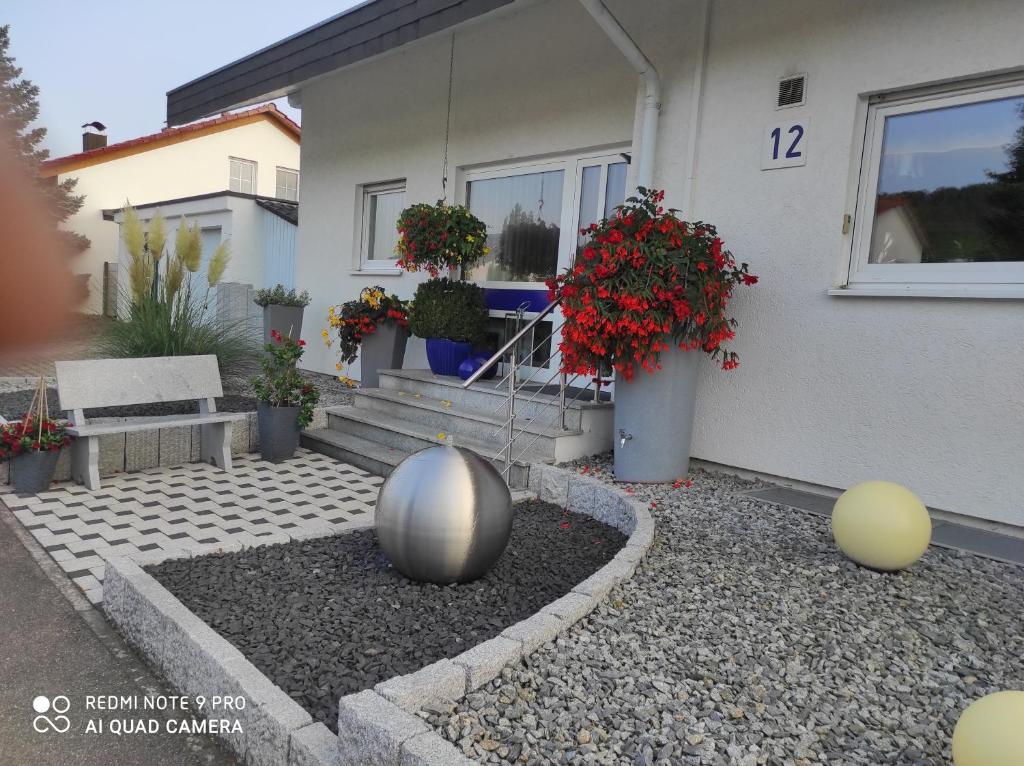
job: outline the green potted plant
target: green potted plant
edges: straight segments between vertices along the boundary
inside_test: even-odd
[[[310,297],[307,291],[297,293],[295,289],[287,289],[279,283],[274,287],[256,291],[254,302],[263,309],[263,341],[265,345],[272,342],[271,332],[275,330],[282,335],[297,338],[301,337],[304,309],[310,302]]]
[[[420,284],[415,293],[409,315],[410,330],[417,336],[426,339],[426,351],[431,371],[436,375],[457,376],[461,363],[471,356],[474,345],[482,340],[488,318],[488,312],[483,289],[476,284],[443,278],[436,278]]]
[[[358,299],[328,308],[328,321],[330,328],[335,331],[339,345],[339,362],[336,367],[340,372],[345,364],[352,364],[359,355],[361,363],[361,383],[364,388],[378,387],[378,371],[382,369],[401,369],[409,334],[408,303],[393,295],[388,295],[380,285],[362,289]],[[322,336],[326,345],[333,346],[333,340],[328,329],[323,329]]]
[[[612,217],[590,227],[590,239],[581,249],[572,268],[548,283],[553,296],[561,296],[564,321],[560,346],[562,371],[570,375],[590,376],[614,370],[616,376],[614,426],[614,469],[617,480],[661,483],[686,475],[695,409],[698,362],[705,354],[717,360],[725,371],[739,366],[737,355],[723,346],[735,337],[736,320],[726,311],[735,286],[756,284],[745,263],[738,265],[710,224],[685,222],[661,206],[664,192],[640,189],[640,196],[630,198]]]
[[[265,345],[266,356],[260,360],[264,375],[253,379],[252,384],[258,401],[257,414],[261,454],[263,459],[275,463],[292,457],[298,446],[300,430],[311,423],[314,409],[320,395],[317,389],[301,377],[297,370],[297,364],[304,352],[305,341],[282,335],[276,329],[271,331],[271,342]]]
[[[403,210],[398,221],[399,239],[397,249],[399,266],[410,272],[425,271],[433,278],[417,287],[410,315],[410,331],[425,339],[428,361],[433,374],[455,376],[462,362],[470,357],[474,343],[482,339],[488,318],[483,288],[463,281],[466,272],[489,254],[486,225],[465,206],[447,204],[443,200],[433,204],[419,203]],[[443,271],[458,271],[458,280],[440,276]]]
[[[52,481],[61,450],[70,445],[72,438],[67,430],[70,424],[65,420],[56,420],[49,417],[47,402],[47,389],[44,379],[40,377],[36,393],[27,413],[18,421],[0,424],[0,462],[11,460],[11,479],[16,493],[23,494],[35,494],[48,488]]]

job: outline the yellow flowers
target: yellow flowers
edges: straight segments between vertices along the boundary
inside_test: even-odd
[[[338,378],[340,382],[348,387],[352,388],[356,387],[356,381],[341,374]]]
[[[488,247],[486,246],[483,248],[483,252],[484,256],[488,255],[491,251],[492,250]]]
[[[447,436],[445,432],[441,432],[437,434],[437,438],[440,440],[445,440]]]
[[[379,308],[383,299],[385,298],[385,292],[382,290],[374,288],[365,288],[360,295],[361,300],[375,310]]]
[[[468,242],[474,242],[475,240],[475,238],[471,235],[467,235],[465,239]]]

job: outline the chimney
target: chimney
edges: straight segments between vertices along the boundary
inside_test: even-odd
[[[82,146],[84,152],[105,147],[107,146],[106,126],[102,123],[98,121],[83,124]]]

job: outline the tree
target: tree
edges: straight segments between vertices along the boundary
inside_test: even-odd
[[[1022,260],[1021,252],[1024,247],[1024,123],[1016,130],[1015,140],[1004,148],[1007,154],[1007,170],[1002,173],[989,172],[988,174],[994,183],[989,198],[989,203],[995,212],[987,218],[987,223],[993,238],[997,260]],[[1017,108],[1020,118],[1024,122],[1024,103]]]
[[[23,165],[28,176],[36,181],[41,195],[48,203],[47,210],[55,228],[80,209],[84,201],[84,196],[74,194],[77,179],[66,179],[58,183],[53,179],[42,179],[39,174],[40,166],[49,157],[49,151],[39,145],[46,135],[46,128],[33,125],[39,117],[39,88],[30,81],[21,77],[22,72],[9,52],[10,38],[10,25],[0,26],[0,139],[13,157]],[[71,254],[78,254],[87,249],[90,243],[88,238],[73,232],[61,231],[60,234]]]

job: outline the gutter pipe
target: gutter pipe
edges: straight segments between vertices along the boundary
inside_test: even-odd
[[[645,95],[636,178],[637,185],[650,189],[653,185],[655,151],[661,105],[661,84],[659,75],[651,62],[608,9],[602,0],[580,0],[581,4],[635,69],[644,83]]]

